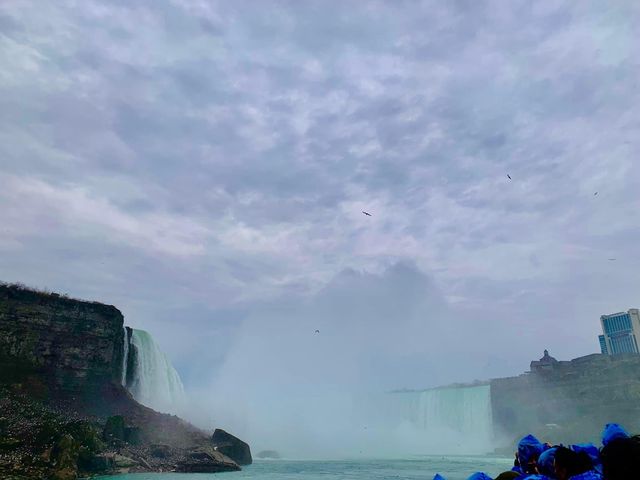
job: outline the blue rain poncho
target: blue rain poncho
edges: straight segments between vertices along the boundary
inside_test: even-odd
[[[517,480],[553,480],[549,477],[541,474],[531,474],[529,475],[521,476],[516,479]]]
[[[601,473],[602,469],[602,463],[600,457],[600,453],[598,449],[594,444],[590,443],[582,443],[578,444],[572,445],[569,448],[577,453],[583,452],[586,453],[589,457],[591,461],[593,468],[597,471]]]
[[[467,480],[494,480],[484,472],[476,472],[467,478]]]
[[[437,473],[434,477],[433,480],[447,480],[444,477]]]
[[[569,480],[603,480],[601,474],[594,470],[590,470],[590,471],[570,477]]]
[[[557,450],[557,447],[551,447],[545,451],[539,456],[537,464],[539,472],[544,475],[550,478],[555,478],[555,471],[554,466],[555,454]]]
[[[520,440],[518,444],[518,458],[521,465],[527,464],[533,458],[538,458],[541,453],[543,452],[544,448],[543,444],[533,435],[529,434]]]
[[[629,438],[630,436],[624,428],[620,425],[616,423],[610,423],[606,424],[602,434],[602,445],[605,446],[613,440],[620,438]]]

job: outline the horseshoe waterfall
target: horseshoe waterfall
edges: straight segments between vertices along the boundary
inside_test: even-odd
[[[378,396],[373,403],[368,405],[366,415],[370,418],[375,418],[384,424],[386,430],[394,432],[398,442],[411,439],[406,448],[415,448],[417,453],[426,451],[445,454],[454,453],[486,453],[488,445],[493,445],[494,438],[490,386],[485,385],[435,388],[419,391],[397,391]]]

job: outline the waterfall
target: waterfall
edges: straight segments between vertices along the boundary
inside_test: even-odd
[[[489,384],[483,386],[452,388],[443,388],[425,391],[420,393],[418,418],[418,425],[425,430],[440,429],[449,429],[464,435],[482,436],[487,439],[492,438],[492,419]]]
[[[489,385],[460,387],[446,387],[420,391],[403,391],[384,394],[383,398],[378,397],[374,405],[369,405],[368,417],[374,414],[372,408],[376,410],[377,418],[399,437],[408,438],[418,447],[422,449],[420,453],[444,454],[448,453],[481,454],[489,452],[493,449],[494,435]]]
[[[160,349],[150,334],[143,330],[132,329],[128,351],[128,365],[133,369],[128,374],[128,381],[125,375],[126,386],[136,400],[142,404],[162,412],[176,413],[184,404],[185,396],[182,382],[177,372],[167,357]]]
[[[127,371],[128,358],[129,346],[129,340],[128,335],[127,328],[123,326],[124,334],[123,360],[122,369],[121,384],[126,387]]]

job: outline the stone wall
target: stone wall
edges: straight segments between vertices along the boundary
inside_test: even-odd
[[[498,433],[509,440],[531,432],[553,442],[573,443],[580,441],[598,441],[600,433],[605,423],[614,422],[622,423],[631,431],[640,433],[640,355],[630,355],[610,356],[595,354],[565,362],[559,362],[553,366],[516,377],[491,380],[491,396],[494,425]]]
[[[66,298],[58,295],[33,291],[15,286],[0,285],[0,383],[14,383],[36,378],[39,382],[71,391],[100,386],[113,381],[119,382],[122,368],[123,348],[123,317],[120,311],[112,306]]]

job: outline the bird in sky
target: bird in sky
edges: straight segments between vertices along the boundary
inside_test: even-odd
[[[320,332],[317,328],[315,331],[316,334],[320,333]]]
[[[372,216],[371,214],[365,211],[362,211],[363,214],[367,216]]]
[[[607,260],[611,261],[615,261],[617,259],[615,258],[610,258]]]
[[[510,175],[508,173],[507,175],[508,179],[511,180],[512,179]]]
[[[598,192],[597,191],[592,195],[597,196],[598,194]]]

